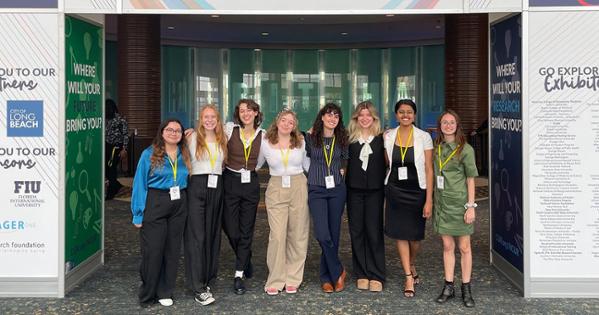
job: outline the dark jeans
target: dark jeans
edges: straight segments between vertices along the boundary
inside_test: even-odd
[[[343,183],[329,190],[322,186],[309,185],[308,202],[313,222],[316,238],[320,245],[322,250],[320,266],[320,278],[321,282],[329,282],[334,284],[338,279],[343,271],[343,267],[338,255],[341,221],[345,203],[346,195],[346,187]]]

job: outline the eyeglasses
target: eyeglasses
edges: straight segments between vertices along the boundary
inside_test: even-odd
[[[446,125],[444,126],[450,125],[454,125],[458,124],[454,121],[441,121],[441,125]]]
[[[398,110],[397,113],[401,115],[412,115],[415,113],[412,111],[406,111]]]
[[[182,130],[180,129],[175,129],[168,127],[170,128],[166,128],[163,130],[167,133],[172,134],[182,134]]]

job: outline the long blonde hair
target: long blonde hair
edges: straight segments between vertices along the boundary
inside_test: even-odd
[[[360,113],[363,109],[367,109],[373,118],[373,122],[369,129],[369,134],[375,136],[381,133],[381,126],[380,119],[378,115],[377,111],[373,103],[369,101],[365,101],[358,104],[355,108],[351,116],[348,128],[349,138],[349,142],[352,143],[358,141],[361,137],[361,128],[358,122],[358,118]]]
[[[196,146],[195,155],[196,159],[200,159],[204,155],[208,153],[206,139],[206,131],[204,127],[202,122],[203,114],[207,109],[211,109],[215,112],[217,121],[215,132],[216,141],[220,146],[221,152],[226,159],[227,149],[227,139],[223,129],[223,127],[218,109],[215,104],[208,104],[201,107],[199,111],[199,117],[195,131],[196,131]]]
[[[277,124],[283,116],[288,115],[288,114],[292,116],[295,122],[294,127],[290,134],[290,145],[291,149],[298,148],[302,146],[301,142],[303,138],[298,128],[298,121],[297,116],[294,112],[290,110],[284,109],[278,114],[269,127],[266,133],[266,139],[272,144],[277,144],[279,140],[278,137],[278,129]]]

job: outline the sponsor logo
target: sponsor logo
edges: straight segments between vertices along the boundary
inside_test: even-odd
[[[43,137],[43,101],[29,101],[31,100],[23,101],[8,100],[7,103],[7,137]]]
[[[10,203],[13,207],[18,208],[39,208],[44,203],[44,199],[43,199],[38,196],[41,190],[41,181],[14,181],[14,188],[13,193],[16,194],[16,197],[10,199]]]
[[[13,231],[24,230],[28,227],[25,221],[21,220],[0,220],[0,231]]]

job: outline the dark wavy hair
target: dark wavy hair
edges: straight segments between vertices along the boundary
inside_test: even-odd
[[[153,170],[163,166],[164,165],[165,145],[164,140],[162,135],[164,130],[169,123],[173,122],[177,123],[180,127],[182,132],[184,131],[183,125],[178,119],[174,118],[169,118],[161,123],[158,129],[157,134],[153,140],[152,145],[153,149],[153,153],[150,158],[151,162],[151,169]],[[182,155],[185,164],[188,170],[191,172],[191,156],[185,138],[183,134],[181,134],[181,139],[177,144]]]
[[[334,135],[338,144],[343,148],[348,145],[348,135],[343,122],[343,117],[341,109],[339,106],[333,103],[328,103],[323,107],[321,108],[316,117],[313,124],[312,129],[311,135],[312,139],[312,144],[316,147],[320,147],[324,131],[324,127],[323,123],[322,118],[326,113],[337,113],[339,116],[339,121],[337,125],[334,130]]]
[[[239,111],[240,105],[245,103],[248,109],[250,109],[258,113],[257,114],[257,115],[254,119],[254,129],[258,128],[261,124],[263,121],[263,114],[260,110],[260,105],[255,102],[254,100],[250,99],[240,99],[236,105],[233,117],[235,123],[240,125],[240,126],[244,127],[242,122],[241,121]]]

